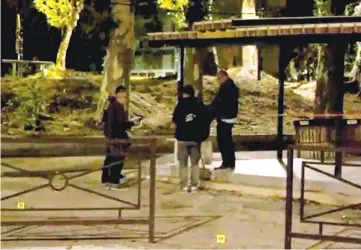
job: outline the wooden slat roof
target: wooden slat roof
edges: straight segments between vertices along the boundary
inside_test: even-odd
[[[227,20],[200,22],[194,23],[192,31],[151,33],[147,33],[150,45],[161,45],[165,44],[191,46],[194,45],[202,45],[218,43],[243,43],[250,44],[259,42],[274,43],[285,42],[290,39],[300,39],[306,42],[324,42],[328,39],[332,39],[339,38],[355,40],[361,40],[361,23],[358,19],[348,18],[341,19],[337,22],[339,18],[333,17],[329,23],[323,23],[321,18],[315,18],[308,22],[303,20],[298,24],[296,19],[288,18],[284,23],[273,17],[272,22],[277,24],[264,24],[266,20],[262,19],[243,20],[244,24],[239,24],[240,20]],[[240,26],[234,26],[237,21]]]

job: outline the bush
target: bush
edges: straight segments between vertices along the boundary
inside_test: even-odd
[[[40,113],[44,110],[45,106],[45,99],[43,95],[38,86],[36,86],[36,81],[29,81],[26,87],[26,91],[22,91],[17,94],[16,100],[19,104],[19,106],[16,110],[16,114],[20,119],[20,120],[24,126],[24,128],[28,128],[34,131],[38,125],[39,121],[38,120]]]

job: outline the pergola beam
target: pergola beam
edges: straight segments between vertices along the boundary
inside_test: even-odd
[[[317,16],[309,16],[305,17],[286,17],[272,18],[250,19],[232,19],[232,27],[243,26],[247,26],[268,25],[295,25],[318,24],[327,24],[342,23],[361,22],[361,16],[325,16],[321,17]]]
[[[271,44],[279,44],[281,40],[284,43],[299,43],[301,42],[305,44],[309,43],[327,43],[334,40],[342,39],[348,42],[354,42],[361,41],[361,29],[359,33],[353,33],[349,34],[345,33],[341,34],[326,34],[300,35],[286,36],[282,35],[257,37],[249,37],[219,38],[188,39],[171,39],[153,40],[149,40],[149,45],[153,47],[160,47],[166,45],[176,46],[193,47],[209,47],[217,45],[236,45],[243,46],[248,45]]]

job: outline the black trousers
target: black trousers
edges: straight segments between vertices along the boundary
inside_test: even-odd
[[[223,121],[218,120],[217,123],[217,140],[219,149],[222,157],[222,162],[223,160],[222,166],[227,167],[235,167],[235,160],[236,162],[234,144],[232,138],[232,132],[233,124],[223,122]]]
[[[104,161],[104,166],[102,170],[102,174],[101,179],[102,183],[106,183],[119,184],[120,179],[124,177],[121,173],[122,169],[124,165],[124,161],[118,157],[108,156],[107,155]],[[106,166],[113,163],[116,163],[110,167]]]

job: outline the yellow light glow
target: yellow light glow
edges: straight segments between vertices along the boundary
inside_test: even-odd
[[[222,234],[218,234],[217,237],[217,243],[221,244],[225,244],[226,240],[226,236]]]
[[[18,202],[17,204],[17,208],[20,209],[24,209],[25,207],[25,203],[23,202]]]

